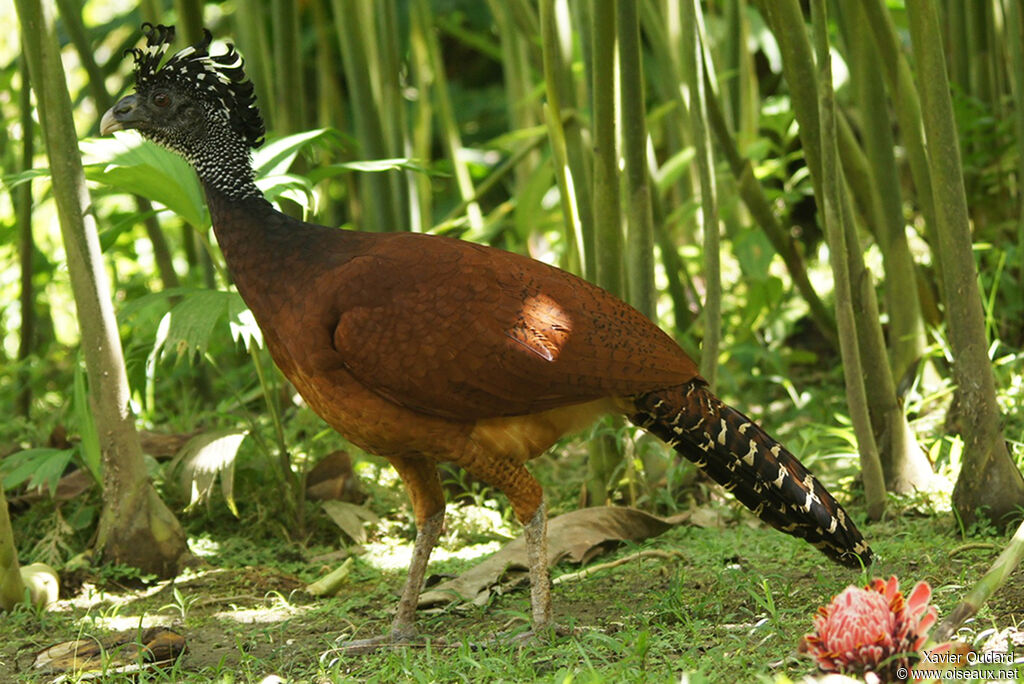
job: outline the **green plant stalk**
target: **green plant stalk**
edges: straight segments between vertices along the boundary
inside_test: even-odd
[[[272,122],[273,128],[281,133],[293,133],[306,129],[306,120],[307,98],[304,86],[303,72],[300,61],[301,56],[299,22],[299,4],[290,0],[272,0],[271,7],[272,22],[275,96],[281,104],[278,114],[280,118]]]
[[[931,177],[923,136],[921,107],[910,66],[901,49],[898,35],[883,0],[866,0],[860,6],[869,25],[889,93],[894,105],[900,132],[917,195],[917,201],[925,220],[925,233],[934,256],[933,262],[938,280],[942,283],[941,262],[937,254],[939,246],[935,233],[936,220]]]
[[[851,77],[863,121],[860,131],[864,147],[868,186],[855,192],[854,196],[866,201],[870,208],[862,213],[873,230],[882,255],[885,271],[885,300],[890,324],[889,345],[890,364],[894,377],[899,378],[912,371],[924,353],[926,342],[924,321],[919,297],[911,295],[917,291],[915,266],[906,236],[899,177],[895,157],[889,110],[881,74],[882,69],[869,32],[862,30],[866,20],[860,3],[840,3],[841,26],[847,39]],[[840,143],[844,165],[850,157],[845,150],[858,151],[848,127],[842,119]],[[847,167],[848,179],[852,177]]]
[[[716,98],[708,98],[708,119],[723,154],[736,180],[739,193],[751,215],[764,232],[785,264],[795,287],[808,305],[811,317],[820,331],[834,346],[838,345],[835,322],[811,283],[803,260],[797,251],[792,238],[785,231],[776,217],[769,201],[755,175],[750,160],[741,155],[736,142],[728,128]]]
[[[591,280],[595,279],[596,261],[594,250],[594,207],[592,199],[592,173],[590,165],[591,156],[584,143],[579,117],[573,114],[581,109],[577,101],[573,84],[572,45],[573,30],[567,0],[540,0],[540,27],[546,98],[545,119],[551,138],[566,224],[566,232],[571,235],[579,255],[581,275]]]
[[[619,82],[617,52],[615,3],[595,0],[590,8],[591,14],[590,31],[592,51],[592,120],[594,168],[592,196],[593,200],[595,269],[593,274],[596,284],[621,298],[625,296],[625,276],[622,259],[623,249],[622,221],[618,167],[617,92]],[[591,443],[587,482],[588,502],[591,506],[605,504],[614,473],[622,462],[618,440],[611,434],[602,434]]]
[[[399,36],[399,30],[395,0],[376,0],[372,5],[371,15],[377,19],[377,61],[380,67],[374,81],[377,85],[384,136],[389,158],[408,158],[412,156],[412,143],[406,119],[406,104],[402,93]],[[407,169],[387,173],[396,223],[394,227],[395,231],[410,231],[413,208],[418,199],[417,173]]]
[[[1019,514],[1018,507],[1024,506],[1024,479],[1014,463],[1004,440],[992,369],[989,361],[984,318],[978,285],[958,143],[936,7],[925,0],[908,0],[907,7],[913,50],[918,68],[924,127],[928,145],[928,161],[934,188],[933,196],[936,202],[936,230],[944,284],[947,329],[954,358],[954,373],[963,417],[962,428],[965,445],[962,469],[953,493],[953,502],[965,522],[974,522],[979,507],[988,506],[987,515],[1000,525],[1008,518]]]
[[[1004,585],[1006,581],[1024,558],[1024,523],[1021,523],[1005,549],[999,555],[991,567],[964,598],[935,629],[930,638],[936,643],[942,643],[950,639],[967,619],[975,615],[989,598]]]
[[[428,166],[432,158],[433,139],[433,99],[434,75],[429,59],[425,32],[418,22],[411,22],[410,33],[411,72],[414,80],[417,95],[413,118],[412,143],[413,157],[423,164]],[[416,232],[424,232],[433,226],[433,199],[431,179],[428,174],[415,174],[417,200],[414,204],[419,214],[410,218],[410,229]]]
[[[17,0],[16,5],[23,35],[30,38],[23,43],[29,65],[52,175],[52,184],[77,312],[90,387],[90,402],[100,438],[104,462],[103,504],[96,544],[107,561],[125,563],[165,578],[175,573],[181,561],[189,555],[185,535],[173,514],[162,502],[149,481],[129,402],[130,397],[121,344],[102,260],[96,226],[79,153],[63,64],[60,59],[53,5],[35,0]]]
[[[388,157],[380,114],[370,76],[373,69],[372,53],[374,49],[368,43],[376,34],[366,23],[364,13],[345,0],[333,0],[335,26],[341,50],[348,95],[351,105],[360,155],[365,159],[382,159]],[[386,173],[367,173],[360,176],[360,202],[362,213],[362,229],[372,231],[391,231],[399,224],[391,202],[391,185]]]
[[[540,147],[547,139],[542,135],[537,135],[533,140],[522,146],[500,164],[481,182],[475,188],[475,192],[472,197],[464,199],[449,211],[438,225],[444,225],[452,222],[463,213],[471,202],[475,202],[485,195],[501,181],[512,171],[520,166],[523,161]]]
[[[62,19],[81,62],[88,75],[88,86],[98,112],[104,112],[114,104],[114,98],[106,91],[104,74],[98,65],[81,16],[83,5],[72,0],[57,0],[57,5]],[[153,254],[164,289],[173,289],[179,287],[180,283],[173,265],[173,260],[169,246],[150,202],[141,196],[134,196],[137,212],[144,217],[143,224],[153,249]],[[100,123],[97,117],[96,126]]]
[[[261,109],[269,122],[280,121],[283,115],[279,110],[286,105],[274,97],[275,85],[271,78],[273,72],[273,57],[268,38],[264,12],[254,11],[235,12],[232,16],[236,29],[239,46],[243,51],[247,66],[246,71],[254,83],[256,94],[261,104]],[[158,16],[147,14],[146,19],[152,22],[158,21]]]
[[[500,40],[502,65],[510,129],[518,131],[532,128],[540,124],[540,113],[535,99],[529,59],[529,44],[515,27],[511,6],[507,3],[500,0],[488,0],[488,5],[494,18]],[[517,164],[515,169],[514,195],[518,196],[540,162],[540,153],[534,152],[527,157],[522,164]]]
[[[1009,52],[1010,67],[1007,74],[1011,93],[1011,101],[1018,104],[1011,109],[1016,133],[1015,140],[1017,156],[1016,183],[1018,212],[1017,240],[1018,250],[1018,281],[1024,280],[1024,224],[1024,107],[1020,106],[1024,99],[1024,10],[1019,3],[1011,1],[1006,3],[1006,42]]]
[[[29,418],[32,395],[28,359],[35,350],[36,314],[35,289],[33,284],[35,243],[32,228],[33,197],[31,181],[26,181],[16,189],[12,198],[18,231],[19,275],[20,288],[19,295],[21,318],[17,356],[18,362],[18,389],[16,403],[18,414]],[[21,77],[21,90],[19,94],[19,106],[22,142],[20,171],[28,171],[33,167],[35,127],[33,117],[30,79],[27,61],[23,57],[19,66]]]
[[[625,164],[627,247],[628,301],[652,320],[657,320],[654,269],[654,237],[651,192],[647,169],[647,136],[644,83],[640,41],[639,16],[635,2],[617,2],[617,24],[621,78],[620,106],[622,125],[622,147]]]
[[[193,44],[201,39],[204,26],[203,11],[203,0],[174,0],[174,6],[179,28],[188,43]]]
[[[587,253],[585,239],[575,187],[576,182],[569,164],[565,131],[557,113],[549,103],[545,103],[543,109],[552,151],[552,162],[555,167],[555,176],[559,188],[561,200],[560,204],[563,216],[568,250],[566,267],[570,270],[585,276],[587,272],[582,258]]]
[[[707,101],[709,97],[704,76],[705,61],[702,46],[705,37],[701,35],[700,7],[698,0],[681,0],[685,52],[683,68],[690,95],[689,112],[696,153],[696,162],[700,184],[703,231],[705,294],[704,309],[705,325],[700,365],[700,372],[713,389],[716,381],[722,322],[721,317],[721,300],[722,294],[720,252],[720,222],[713,153],[707,122]]]
[[[249,350],[266,406],[271,416],[278,452],[278,466],[282,483],[291,484],[291,464],[283,429],[279,404],[266,376],[259,354],[259,350],[251,344]]]
[[[413,0],[413,15],[418,23],[424,39],[430,64],[433,74],[435,103],[443,141],[452,166],[460,196],[465,200],[474,196],[473,182],[468,165],[462,153],[463,148],[457,120],[455,116],[439,46],[434,32],[431,11],[427,0]],[[482,230],[484,224],[482,211],[478,203],[470,202],[467,207],[466,215],[470,226],[475,230]]]
[[[593,82],[591,90],[593,105],[593,145],[594,173],[592,190],[596,257],[595,283],[619,297],[625,297],[624,274],[622,260],[623,244],[618,167],[618,133],[616,124],[617,52],[615,4],[597,0],[592,9],[592,22],[590,27],[593,47]]]
[[[858,444],[869,520],[878,520],[884,515],[886,498],[883,474],[872,430],[865,389],[854,309],[847,238],[853,227],[845,224],[842,193],[842,175],[836,139],[836,110],[832,83],[825,0],[813,0],[811,7],[815,50],[818,62],[818,115],[820,139],[819,146],[822,175],[820,179],[825,228],[829,246],[830,261],[835,283],[836,314],[849,410]]]

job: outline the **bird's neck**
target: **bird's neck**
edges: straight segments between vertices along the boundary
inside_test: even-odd
[[[255,184],[251,158],[247,147],[240,143],[226,144],[218,144],[214,143],[189,151],[185,156],[196,171],[209,197],[212,192],[227,199],[238,201],[262,198],[262,193]]]

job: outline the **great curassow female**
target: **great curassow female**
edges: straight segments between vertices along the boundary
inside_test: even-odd
[[[855,569],[871,561],[872,553],[846,512],[796,458],[749,419],[712,395],[691,358],[650,320],[609,293],[569,273],[519,255],[458,240],[420,234],[355,232],[301,222],[275,210],[255,185],[249,151],[263,142],[264,126],[240,56],[230,44],[223,55],[209,55],[210,35],[159,65],[175,34],[172,27],[144,25],[148,45],[135,51],[136,89],[102,116],[102,134],[129,128],[185,157],[197,171],[206,194],[215,233],[236,286],[261,327],[272,358],[313,410],[351,442],[388,460],[401,476],[412,502],[418,528],[410,567],[388,640],[404,640],[415,634],[414,615],[429,556],[442,528],[445,502],[436,464],[450,460],[505,493],[526,532],[534,630],[551,624],[544,501],[540,485],[523,466],[568,432],[581,428],[605,412],[618,412],[659,437],[696,464],[768,524],[815,545],[833,560]]]

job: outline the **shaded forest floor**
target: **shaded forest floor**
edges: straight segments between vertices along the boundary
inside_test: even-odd
[[[109,568],[62,577],[68,595],[50,612],[19,611],[0,621],[0,681],[52,681],[59,675],[32,669],[33,660],[41,649],[74,639],[134,642],[148,627],[166,627],[182,637],[187,651],[170,666],[147,671],[141,681],[260,681],[273,674],[294,682],[347,681],[679,681],[682,673],[692,673],[689,682],[784,681],[814,674],[814,665],[796,652],[800,637],[810,629],[815,610],[850,583],[862,584],[867,577],[830,564],[810,546],[755,524],[745,513],[737,522],[705,528],[679,526],[638,546],[626,545],[592,562],[599,563],[648,548],[679,554],[670,558],[642,558],[555,586],[552,596],[559,623],[583,629],[575,636],[522,643],[494,636],[525,630],[529,606],[526,586],[492,597],[485,605],[421,612],[419,628],[434,640],[392,651],[353,656],[338,649],[345,641],[384,633],[405,569],[383,569],[370,553],[355,558],[349,578],[335,597],[316,600],[302,588],[339,562],[328,547],[305,548],[246,537],[244,525],[205,540],[205,546],[219,549],[173,582],[143,583]],[[950,515],[907,514],[863,529],[881,559],[870,576],[897,575],[905,592],[921,579],[930,582],[941,620],[979,578],[1006,543],[1002,536],[959,539]],[[1024,670],[1024,571],[1018,568],[1006,585],[960,633],[975,649],[1013,653],[1019,673]],[[431,565],[433,573],[456,573],[474,564],[470,553]],[[108,674],[101,681],[137,681],[138,675]],[[552,572],[555,577],[579,569],[563,563]],[[115,647],[107,664],[112,667],[120,651]]]

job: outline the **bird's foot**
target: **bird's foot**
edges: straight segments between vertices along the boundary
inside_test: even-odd
[[[426,645],[428,638],[417,634],[413,631],[399,631],[393,630],[388,633],[376,637],[346,641],[335,647],[340,651],[349,655],[359,655],[371,653],[381,650],[394,650],[406,648],[418,648]],[[429,639],[432,645],[444,646],[443,640]]]
[[[559,637],[576,636],[583,634],[588,629],[580,627],[572,627],[551,622],[540,625],[534,624],[528,631],[516,633],[508,632],[501,633],[493,639],[492,643],[509,643],[523,645],[536,641],[542,642],[549,642]]]

